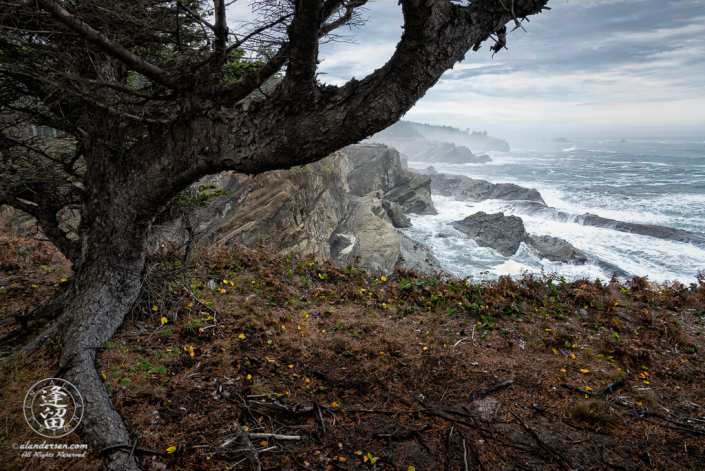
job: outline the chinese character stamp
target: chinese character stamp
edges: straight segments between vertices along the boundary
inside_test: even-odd
[[[48,378],[38,382],[30,389],[25,397],[24,406],[24,415],[27,422],[32,429],[40,435],[49,438],[58,438],[70,434],[79,424],[83,416],[83,400],[77,388],[69,382],[59,378]]]

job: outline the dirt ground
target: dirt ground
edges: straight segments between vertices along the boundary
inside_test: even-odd
[[[98,354],[97,368],[116,407],[133,433],[133,443],[122,444],[141,457],[145,469],[195,470],[264,469],[298,470],[575,469],[705,469],[705,396],[703,366],[705,289],[702,285],[656,284],[639,277],[622,284],[617,280],[565,280],[555,273],[486,282],[425,277],[406,271],[375,275],[295,256],[279,256],[271,248],[202,251],[185,267],[176,253],[151,254],[142,295],[119,332]],[[70,280],[70,266],[49,248],[26,240],[0,240],[0,357],[8,356],[41,331],[47,320],[12,324],[11,316],[60,292]],[[23,420],[22,401],[32,383],[54,374],[60,345],[48,345],[23,364],[16,362],[0,370],[0,457],[4,469],[100,469],[99,450],[90,450],[86,459],[46,460],[22,457],[12,445],[38,439]],[[80,443],[77,434],[71,434],[65,443]]]

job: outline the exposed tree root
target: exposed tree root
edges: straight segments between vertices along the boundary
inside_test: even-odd
[[[29,357],[36,352],[42,347],[57,339],[59,337],[62,330],[68,323],[69,319],[67,315],[64,315],[50,325],[40,334],[22,348],[2,360],[2,364],[7,364],[16,361],[21,357],[25,358],[24,362],[26,364],[30,363]]]

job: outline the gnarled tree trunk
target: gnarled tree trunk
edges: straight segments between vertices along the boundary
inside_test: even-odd
[[[150,219],[137,219],[129,190],[120,180],[111,175],[86,206],[83,213],[91,221],[83,239],[83,252],[77,267],[71,292],[65,302],[61,321],[63,328],[59,335],[63,346],[59,366],[64,378],[76,386],[84,397],[84,416],[78,431],[93,452],[118,445],[131,443],[131,437],[122,419],[112,406],[110,399],[95,367],[96,351],[104,347],[123,322],[125,316],[139,295],[141,277],[144,265]],[[105,453],[105,464],[109,470],[138,470],[139,466],[129,447],[112,449]]]

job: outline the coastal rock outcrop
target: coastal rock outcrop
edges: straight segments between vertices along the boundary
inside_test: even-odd
[[[434,273],[443,271],[439,261],[433,256],[429,247],[424,244],[412,240],[396,230],[384,207],[383,194],[380,189],[362,197],[349,195],[347,215],[330,238],[331,258],[342,265],[351,264],[358,256],[361,267],[374,271],[390,272],[397,264],[402,268]]]
[[[521,243],[525,243],[529,248],[536,252],[541,259],[577,264],[584,264],[588,259],[586,255],[563,239],[550,236],[532,236],[527,233],[522,220],[516,216],[506,216],[502,213],[490,214],[478,212],[460,221],[453,222],[452,227],[474,239],[479,245],[492,248],[505,256],[510,256],[515,254],[519,248]]]
[[[464,220],[452,222],[452,225],[455,229],[467,235],[475,240],[479,245],[492,248],[505,256],[510,256],[515,254],[519,248],[521,243],[526,241],[529,237],[528,233],[526,232],[521,218],[514,216],[506,216],[501,213],[489,214],[481,211],[465,218]]]
[[[705,235],[683,230],[664,226],[624,222],[598,216],[590,213],[586,213],[577,217],[576,222],[586,226],[603,227],[622,232],[637,234],[667,240],[689,243],[701,246],[705,245]]]
[[[625,222],[598,216],[590,213],[578,214],[558,210],[538,201],[510,201],[502,209],[514,214],[522,214],[567,223],[577,223],[585,226],[600,227],[621,232],[636,234],[655,238],[692,244],[698,246],[705,246],[705,235],[700,233],[657,225]]]
[[[557,261],[566,263],[583,264],[587,262],[588,258],[585,253],[582,252],[563,239],[546,235],[541,236],[530,236],[526,243],[530,248],[536,251],[540,258],[552,261]]]
[[[363,196],[377,190],[382,190],[384,200],[397,204],[405,214],[433,215],[437,214],[431,199],[431,181],[429,177],[402,169],[400,155],[397,149],[361,146],[350,146],[343,149],[349,160],[349,170],[347,176],[350,194],[356,196]]]
[[[200,219],[202,241],[209,245],[230,246],[240,243],[252,246],[260,240],[267,245],[276,247],[283,253],[297,251],[304,254],[315,253],[324,258],[330,258],[329,238],[346,214],[346,199],[349,191],[346,178],[348,166],[347,156],[340,151],[322,160],[303,167],[268,172],[252,177],[233,173],[219,174],[214,183],[230,193],[226,196],[216,198]]]
[[[482,180],[472,179],[468,177],[460,175],[450,175],[434,173],[429,173],[431,180],[431,189],[434,194],[451,197],[457,200],[476,202],[491,199],[518,201],[528,201],[540,203],[545,206],[545,202],[537,190],[523,187],[509,183],[503,183],[495,184]]]
[[[229,193],[215,199],[191,224],[201,243],[226,247],[238,244],[253,246],[260,242],[275,247],[282,253],[297,252],[304,254],[316,253],[320,259],[331,258],[343,264],[358,262],[360,267],[375,271],[391,271],[397,263],[403,268],[436,273],[443,271],[428,246],[415,242],[402,234],[396,229],[412,226],[407,214],[437,214],[431,200],[431,182],[429,177],[403,170],[398,150],[381,147],[350,146],[316,163],[284,170],[267,172],[254,177],[228,172],[209,177],[200,184],[210,184]],[[155,229],[159,234],[175,241],[182,221],[178,220]]]

